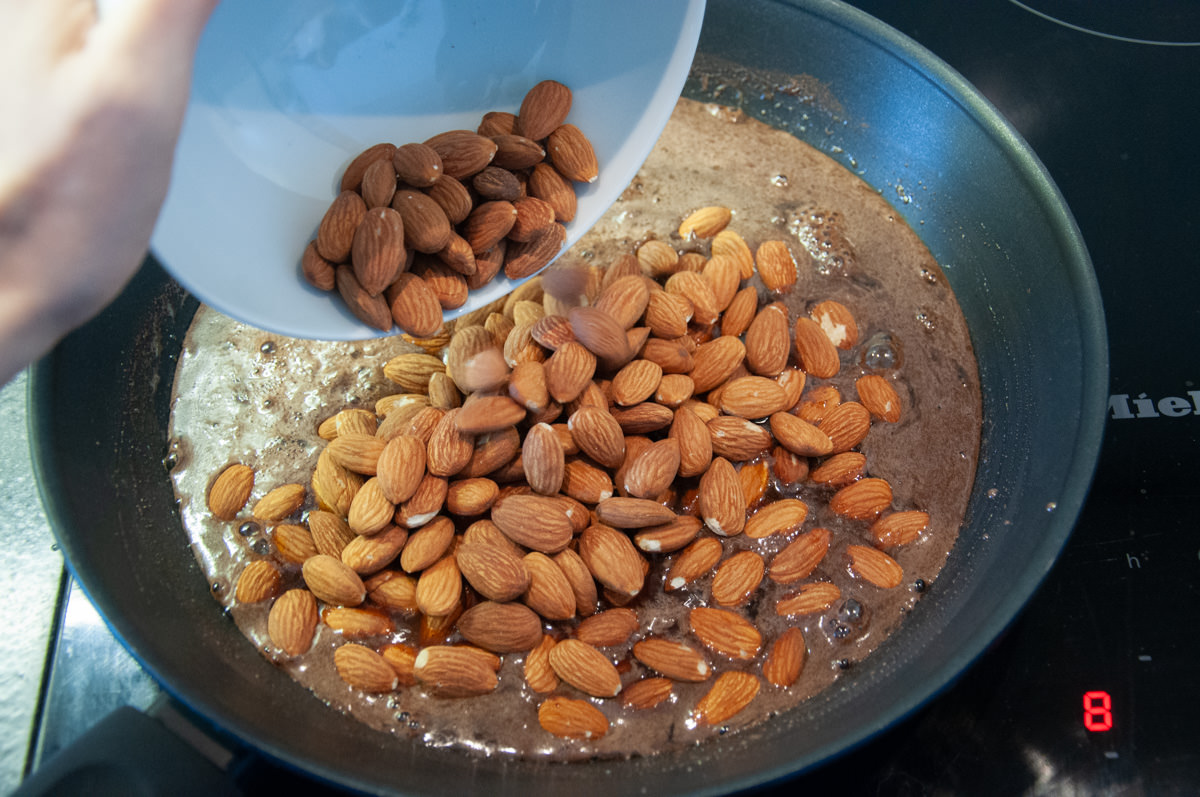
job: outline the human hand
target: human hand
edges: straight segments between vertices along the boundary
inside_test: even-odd
[[[188,97],[193,58],[200,34],[218,0],[120,0],[97,19],[92,0],[0,0],[0,27],[6,38],[0,56],[5,82],[0,92],[0,154],[0,324],[0,384],[52,347],[59,338],[94,315],[116,296],[143,260],[169,182],[174,151]]]

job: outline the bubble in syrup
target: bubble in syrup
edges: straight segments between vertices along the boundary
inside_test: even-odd
[[[898,369],[902,363],[902,351],[899,345],[889,334],[881,332],[873,336],[867,341],[863,351],[862,360],[863,367],[872,371],[885,371]]]
[[[856,622],[862,618],[863,610],[862,604],[852,597],[844,602],[838,613],[839,618],[851,623]]]
[[[250,547],[253,552],[259,555],[266,555],[270,553],[271,547],[268,540],[260,537],[252,542]]]
[[[276,349],[276,345],[273,341],[269,340],[261,344],[259,351],[265,355],[270,355],[274,353]]]
[[[913,583],[912,587],[913,591],[920,593],[926,590],[927,585],[924,579],[917,578]]]
[[[999,494],[999,490],[993,487],[986,491],[986,497],[990,499],[996,498]]]
[[[248,537],[258,533],[262,530],[258,522],[248,521],[239,526],[238,533],[243,536]]]
[[[1051,512],[1055,511],[1057,507],[1057,503],[1052,501],[1046,504],[1045,509],[1047,512]]]
[[[778,174],[769,179],[771,184],[780,187],[787,187],[789,183],[787,175]]]
[[[844,658],[837,660],[836,664],[837,668],[844,671],[849,669],[852,663],[847,659]]]

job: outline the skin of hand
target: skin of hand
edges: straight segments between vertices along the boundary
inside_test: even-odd
[[[217,0],[122,0],[108,3],[98,16],[90,0],[0,0],[0,28],[7,40],[0,52],[5,81],[0,97],[5,122],[0,131],[0,385],[48,350],[64,335],[92,317],[111,301],[141,264],[169,183],[174,151],[187,102],[195,47]]]

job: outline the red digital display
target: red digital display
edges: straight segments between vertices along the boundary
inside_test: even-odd
[[[1083,694],[1083,725],[1090,732],[1101,732],[1110,730],[1113,726],[1112,702],[1110,694],[1106,691],[1089,691]]]

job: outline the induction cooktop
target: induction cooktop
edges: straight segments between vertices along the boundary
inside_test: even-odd
[[[1093,489],[1060,560],[1026,609],[970,670],[921,710],[869,742],[812,772],[758,791],[763,794],[832,793],[886,795],[995,794],[1193,794],[1200,782],[1200,643],[1192,618],[1200,602],[1200,524],[1193,509],[1200,493],[1200,205],[1196,184],[1200,171],[1194,132],[1200,129],[1200,5],[1184,0],[1129,3],[1088,1],[944,0],[861,0],[852,4],[898,28],[960,71],[1011,121],[1043,162],[1073,211],[1093,260],[1107,315],[1111,376],[1108,426]],[[40,727],[41,753],[83,729],[56,727],[75,715],[52,707],[72,703],[71,648],[60,640]],[[280,774],[265,764],[244,773],[242,786],[253,792],[257,783],[280,785]],[[59,636],[82,633],[66,612]],[[135,683],[132,690],[149,703],[154,687]],[[1048,412],[1072,413],[1072,407],[1047,407]]]

